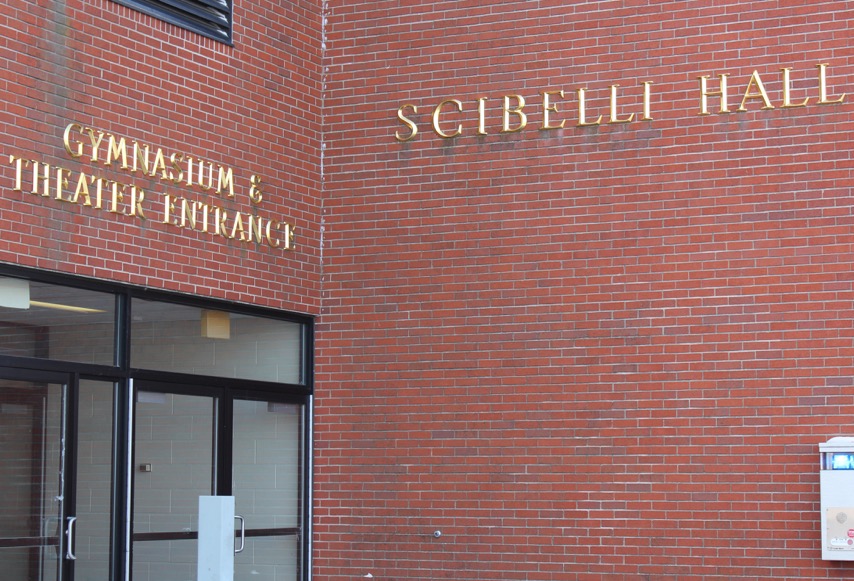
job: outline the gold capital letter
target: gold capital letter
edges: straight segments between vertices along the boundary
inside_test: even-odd
[[[599,125],[604,117],[600,114],[595,122],[586,122],[585,88],[577,88],[578,100],[578,121],[577,125],[578,127]]]
[[[71,135],[72,130],[73,131],[83,134],[83,127],[80,125],[75,123],[71,123],[65,127],[63,135],[63,143],[66,151],[71,157],[78,158],[83,155],[83,143],[79,141],[75,141],[76,148],[72,149]]]
[[[413,112],[417,114],[417,106],[412,104],[405,104],[398,108],[397,115],[398,119],[408,127],[411,132],[407,135],[401,135],[399,131],[395,131],[395,139],[402,142],[408,141],[414,138],[418,134],[418,129],[415,123],[404,115],[404,109],[411,108]]]
[[[456,129],[453,133],[444,133],[441,129],[439,122],[439,115],[443,106],[448,103],[452,103],[455,104],[458,111],[462,111],[462,103],[456,99],[447,99],[440,102],[435,108],[432,114],[432,125],[435,132],[442,138],[452,138],[462,134],[462,125],[459,123]]]
[[[69,177],[71,172],[68,170],[60,167],[56,167],[55,193],[55,199],[58,201],[70,202],[71,200],[62,197],[63,189],[67,188],[69,184]]]
[[[127,156],[127,148],[124,136],[117,141],[114,135],[110,134],[105,158],[104,165],[111,165],[112,161],[121,161],[121,169],[128,169]]]
[[[74,204],[79,201],[81,194],[83,195],[83,205],[91,207],[91,201],[88,184],[87,176],[80,172],[74,194],[71,200]]]
[[[266,225],[265,232],[265,236],[267,244],[271,247],[276,248],[280,246],[280,242],[279,239],[273,237],[272,231],[273,229],[278,230],[282,224],[280,222],[276,222],[269,220]]]
[[[806,106],[810,100],[809,96],[802,103],[791,103],[791,87],[790,74],[791,68],[782,68],[781,70],[783,74],[783,101],[782,108],[802,107]]]
[[[740,106],[737,111],[742,112],[747,111],[745,104],[750,99],[762,99],[763,103],[762,111],[763,110],[775,109],[770,102],[757,70],[754,70],[749,81],[742,100]],[[751,88],[754,87],[759,91],[751,94]]]
[[[486,97],[482,97],[478,99],[478,135],[488,135],[485,127],[485,103],[488,98]]]
[[[175,209],[175,205],[173,199],[169,194],[164,194],[164,217],[162,223],[176,226],[178,225],[176,219],[170,219],[170,215],[174,213]]]
[[[618,117],[617,108],[617,92],[618,84],[610,85],[610,110],[609,123],[628,123],[633,121],[635,114],[631,113],[628,118],[620,119]]]
[[[170,155],[170,164],[172,169],[169,173],[169,178],[173,184],[179,184],[183,178],[183,170],[180,165],[180,164],[184,157],[184,153],[176,152]]]
[[[145,197],[145,191],[135,186],[131,186],[131,195],[130,210],[125,214],[129,216],[136,216],[141,219],[145,220],[145,217],[142,205]]]
[[[105,184],[110,182],[103,178],[92,176],[90,179],[91,184],[95,186],[96,190],[96,203],[93,207],[97,209],[102,209],[103,188]]]
[[[95,163],[98,159],[98,150],[103,139],[104,135],[104,131],[97,130],[98,135],[97,139],[95,138],[96,130],[90,127],[86,127],[84,130],[88,135],[92,147],[91,152],[91,161]]]
[[[828,63],[817,64],[819,71],[819,99],[818,104],[823,105],[839,103],[842,103],[846,95],[844,93],[838,98],[830,101],[827,96],[826,74],[826,70],[829,65]]]
[[[708,90],[707,83],[709,76],[703,76],[699,77],[700,81],[701,99],[701,108],[700,115],[709,115],[708,106],[708,97],[717,95],[721,97],[720,113],[729,113],[727,93],[727,80],[728,74],[720,74],[720,91],[712,91]]]
[[[215,207],[215,234],[220,235],[226,238],[230,238],[226,225],[228,217],[228,212],[220,207]]]
[[[46,163],[33,162],[33,187],[30,193],[38,195],[39,193],[39,182],[41,182],[43,186],[43,190],[42,197],[49,197],[50,165]],[[38,170],[41,166],[43,169],[43,174]]]
[[[26,160],[15,156],[10,154],[10,163],[15,163],[15,185],[12,191],[22,191],[22,175],[23,167],[28,166],[31,162],[30,160]]]
[[[650,81],[644,81],[643,84],[643,115],[642,120],[652,120],[650,103],[651,99],[651,85],[654,83]]]
[[[234,197],[233,180],[233,171],[231,167],[227,167],[219,166],[217,181],[217,187],[216,191],[219,195],[224,190],[228,191],[227,195],[230,199]]]
[[[118,209],[118,204],[124,200],[123,192],[127,186],[116,181],[112,181],[111,190],[111,203],[110,207],[109,212],[114,213],[120,213]]]
[[[523,130],[527,124],[527,116],[523,111],[525,104],[525,99],[520,95],[508,95],[503,97],[503,121],[502,132],[518,132]],[[516,115],[519,120],[519,125],[514,128],[510,128],[510,114]],[[510,107],[510,99],[515,99],[518,104],[514,107]]]
[[[559,96],[560,98],[564,98],[565,96],[564,90],[560,90],[556,91],[547,91],[542,93],[543,101],[543,122],[541,130],[561,129],[565,127],[566,120],[561,120],[559,125],[550,125],[549,112],[558,113],[557,106],[558,105],[550,103],[550,96],[555,95]]]

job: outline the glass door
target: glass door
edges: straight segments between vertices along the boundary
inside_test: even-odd
[[[237,544],[244,549],[235,556],[235,581],[293,581],[297,579],[300,566],[300,547],[302,456],[302,405],[274,402],[263,399],[253,400],[234,398],[233,403],[233,491],[236,514],[243,518],[243,534]]]
[[[66,494],[65,479],[66,458],[63,443],[65,439],[65,409],[67,398],[67,383],[60,377],[21,377],[14,379],[0,379],[0,561],[3,571],[3,579],[9,581],[62,581],[64,565],[69,556],[66,534],[73,525],[64,502]]]
[[[136,392],[134,416],[133,465],[132,581],[193,581],[197,574],[198,518],[199,497],[214,494],[217,463],[216,417],[219,398],[207,395],[154,391],[147,387]]]
[[[81,379],[73,382],[65,374],[48,374],[44,372],[0,369],[0,564],[3,581],[65,581],[103,581],[110,578],[110,559],[112,468],[112,415],[114,383]]]
[[[196,578],[198,545],[198,509],[200,496],[219,495],[235,497],[235,535],[234,580],[239,581],[295,581],[300,578],[301,552],[303,433],[303,405],[273,401],[262,395],[252,400],[240,390],[137,381],[133,421],[132,581],[191,581]]]

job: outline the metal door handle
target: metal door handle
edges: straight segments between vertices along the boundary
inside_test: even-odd
[[[241,553],[245,547],[245,518],[239,515],[235,515],[234,519],[239,519],[240,523],[240,544],[239,548],[235,550],[235,554]]]
[[[67,545],[66,552],[66,558],[69,560],[76,560],[76,556],[73,549],[74,533],[74,527],[77,517],[68,517],[67,521],[66,536]]]

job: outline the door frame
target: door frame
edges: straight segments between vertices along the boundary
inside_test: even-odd
[[[296,527],[268,528],[244,528],[243,533],[246,538],[296,536],[298,544],[299,579],[310,579],[309,565],[310,537],[310,499],[311,471],[310,436],[312,407],[310,393],[283,392],[280,385],[239,379],[206,377],[162,372],[133,370],[127,409],[129,464],[127,483],[128,515],[126,525],[127,551],[128,556],[126,566],[129,574],[133,561],[133,545],[135,541],[156,540],[185,540],[198,538],[198,531],[185,531],[169,533],[133,533],[134,504],[133,500],[136,462],[135,451],[137,393],[148,392],[204,397],[209,397],[215,401],[213,423],[213,454],[212,495],[232,496],[234,456],[233,447],[234,427],[233,423],[234,399],[298,405],[301,411],[300,421],[299,460],[298,523]]]
[[[57,446],[59,471],[56,489],[61,498],[59,510],[59,521],[56,535],[46,535],[40,518],[37,534],[24,537],[11,537],[4,542],[0,541],[0,548],[27,547],[41,549],[41,553],[49,547],[55,547],[57,555],[57,581],[73,579],[73,559],[69,559],[69,518],[76,518],[76,431],[76,378],[74,374],[34,369],[0,367],[0,380],[59,385],[61,389],[60,400],[60,421]],[[32,473],[31,478],[33,494],[30,504],[31,513],[47,494],[43,487],[47,475],[43,473],[36,483],[36,473]],[[48,444],[45,432],[46,426],[43,422],[40,434],[34,429],[32,434],[33,450],[40,448],[44,450]],[[41,570],[43,558],[33,562],[31,557],[29,568],[32,574]],[[46,458],[42,457],[38,463],[43,471]],[[34,400],[40,399],[38,394],[32,394]],[[41,408],[42,415],[47,409]]]

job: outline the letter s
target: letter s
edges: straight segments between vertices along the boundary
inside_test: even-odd
[[[417,113],[417,106],[413,104],[404,104],[398,109],[397,114],[398,119],[404,124],[409,127],[410,131],[409,135],[401,135],[399,131],[394,132],[396,140],[403,142],[411,140],[417,135],[418,131],[416,124],[404,115],[404,109],[411,108],[413,113]]]

